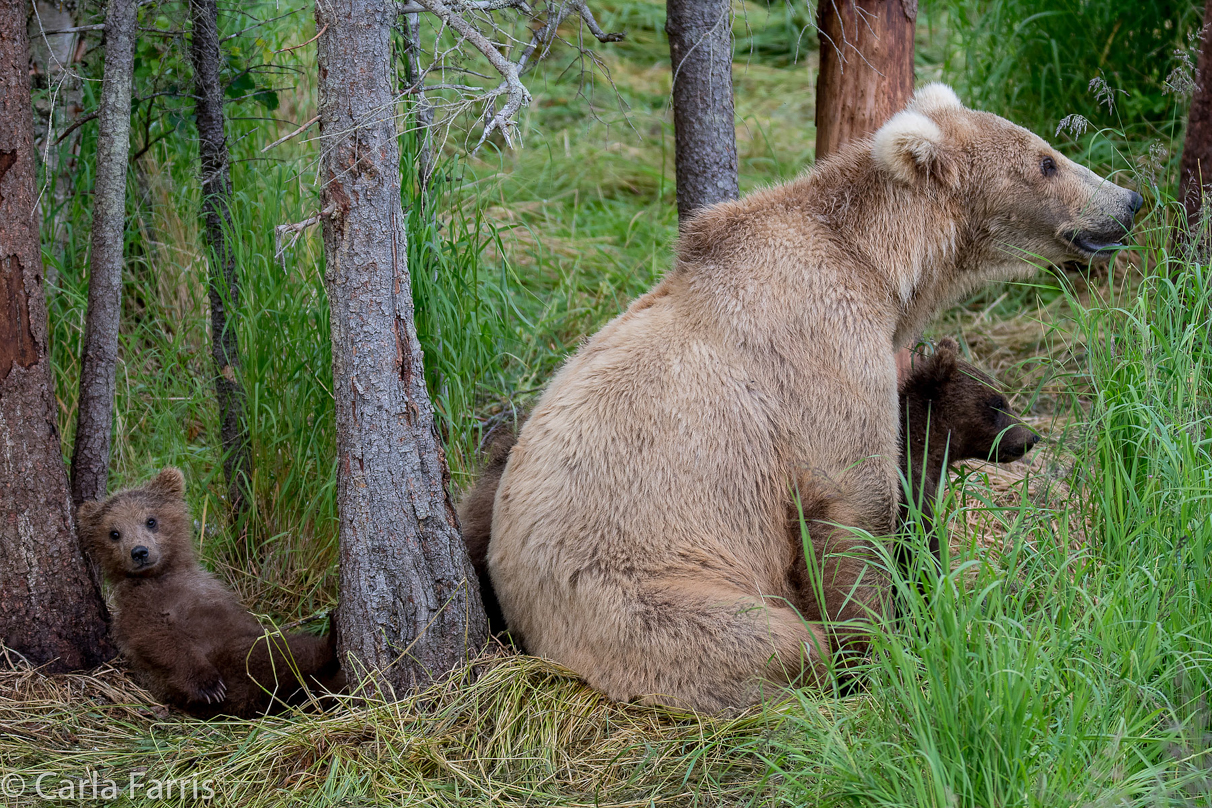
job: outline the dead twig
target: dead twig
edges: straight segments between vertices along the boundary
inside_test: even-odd
[[[320,120],[320,115],[318,114],[311,119],[303,124],[293,131],[266,146],[260,150],[263,153],[300,134],[305,131]]]
[[[279,225],[275,227],[275,259],[282,259],[283,268],[285,272],[285,252],[293,247],[306,229],[319,223],[325,218],[332,215],[335,210],[335,205],[330,205],[319,213],[300,222]],[[285,234],[292,234],[289,243],[283,245],[282,241]]]
[[[303,47],[315,41],[327,30],[328,26],[326,23],[313,37],[298,45],[288,47],[273,51],[274,54],[289,52]]]

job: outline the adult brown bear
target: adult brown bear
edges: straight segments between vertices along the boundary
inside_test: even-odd
[[[611,697],[714,710],[754,703],[764,680],[784,683],[822,674],[832,652],[863,640],[862,622],[886,608],[887,578],[870,562],[871,540],[892,532],[899,502],[896,351],[912,342],[926,322],[946,304],[987,282],[1028,276],[1040,264],[1103,257],[1128,231],[1142,198],[1069,161],[1035,135],[995,115],[969,110],[943,85],[929,85],[870,139],[843,149],[798,180],[706,209],[684,225],[671,273],[588,341],[561,369],[538,403],[509,458],[495,504],[488,561],[505,618],[529,651],[564,664]],[[826,615],[808,627],[784,600],[791,549],[785,530],[791,490],[827,492],[832,522],[861,529],[832,531],[826,569]]]

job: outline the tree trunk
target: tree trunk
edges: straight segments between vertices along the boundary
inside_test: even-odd
[[[82,113],[80,77],[71,69],[82,46],[80,34],[75,32],[50,34],[46,31],[68,31],[76,27],[77,7],[75,0],[36,0],[31,6],[27,29],[33,58],[36,87],[45,91],[42,101],[35,103],[36,122],[35,139],[38,154],[42,162],[43,180],[51,189],[48,196],[44,191],[44,201],[49,195],[54,254],[61,259],[66,246],[65,205],[73,190],[72,178],[76,169],[75,150],[78,143],[79,129],[72,132],[65,143],[56,142],[69,120]],[[57,268],[52,264],[45,267],[47,287],[58,285]],[[62,154],[69,155],[67,160],[60,160]]]
[[[432,139],[432,129],[434,122],[433,106],[423,91],[418,88],[412,95],[415,113],[415,122],[418,145],[417,167],[418,173],[418,198],[422,206],[427,204],[428,191],[435,166]],[[419,63],[421,49],[420,14],[405,14],[406,80],[410,89],[424,78]],[[434,211],[426,211],[431,217]]]
[[[667,0],[667,19],[665,29],[669,38],[673,78],[672,95],[674,117],[677,202],[680,223],[701,207],[738,197],[738,165],[735,132],[732,69],[731,5],[729,0]]]
[[[113,407],[121,300],[126,181],[129,149],[129,128],[137,0],[109,0],[106,20],[104,72],[99,110],[99,134],[96,156],[88,304],[84,338],[76,432],[72,460],[72,498],[75,504],[106,497],[113,424]]]
[[[246,398],[240,377],[240,363],[237,334],[239,288],[233,252],[226,241],[231,229],[230,201],[232,190],[223,115],[216,0],[191,0],[191,57],[195,73],[196,121],[198,132],[205,229],[210,255],[209,292],[211,310],[212,354],[216,369],[215,384],[219,407],[225,474],[228,486],[229,505],[233,515],[245,512],[251,490],[252,461],[249,439],[244,417]]]
[[[107,615],[96,580],[92,578],[74,534],[70,494],[56,426],[56,410],[48,352],[47,308],[43,289],[36,196],[28,47],[24,3],[0,3],[0,308],[0,508],[0,641],[35,665],[50,663],[49,670],[90,668],[114,655],[107,639]]]
[[[1208,47],[1207,38],[1212,17],[1212,0],[1206,0],[1204,19],[1204,38],[1198,61],[1195,89],[1191,104],[1180,167],[1179,196],[1185,206],[1189,228],[1193,229],[1197,226],[1205,188],[1212,183],[1212,48]]]
[[[917,0],[820,0],[818,23],[820,60],[815,116],[817,129],[816,160],[820,161],[848,142],[871,134],[896,112],[903,108],[912,96],[914,79],[914,40]]]
[[[330,302],[337,435],[340,556],[338,627],[341,654],[353,676],[372,676],[374,684],[403,693],[440,677],[467,660],[487,639],[487,622],[448,489],[449,474],[425,385],[421,350],[415,333],[400,188],[400,153],[395,124],[391,37],[397,6],[390,0],[326,0],[316,5],[321,124],[326,286]]]

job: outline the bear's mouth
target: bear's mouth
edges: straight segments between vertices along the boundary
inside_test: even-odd
[[[1114,251],[1124,248],[1124,244],[1111,235],[1075,232],[1068,235],[1067,239],[1072,247],[1083,257],[1089,259],[1096,258],[1109,259]]]

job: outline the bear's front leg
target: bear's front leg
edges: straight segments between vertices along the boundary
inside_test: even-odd
[[[790,532],[797,559],[790,579],[795,601],[807,620],[826,624],[837,663],[844,666],[847,658],[865,655],[872,623],[882,621],[889,614],[890,582],[882,540],[892,532],[896,501],[894,497],[895,465],[888,469],[880,456],[872,456],[850,469],[839,484],[807,471],[798,475],[796,485],[803,508],[803,524],[807,529],[807,548],[798,513],[793,509]]]

